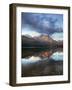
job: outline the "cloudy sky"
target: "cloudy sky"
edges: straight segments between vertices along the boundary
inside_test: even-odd
[[[63,40],[63,15],[61,14],[50,14],[36,13],[26,13],[22,12],[21,17],[21,23],[22,35],[30,35],[31,37],[43,35],[45,34],[46,36],[48,33],[49,36],[58,41],[59,40]]]

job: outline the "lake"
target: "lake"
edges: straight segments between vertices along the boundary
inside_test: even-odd
[[[37,76],[48,76],[59,75],[63,75],[63,52],[62,48],[53,49],[43,48],[38,47],[40,48],[36,48],[32,47],[34,48],[28,47],[30,48],[22,48],[22,52],[21,67],[22,72],[21,75],[22,77],[26,77]]]

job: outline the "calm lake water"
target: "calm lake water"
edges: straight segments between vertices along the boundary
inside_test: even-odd
[[[22,48],[22,61],[21,59],[22,66],[21,64],[22,68],[21,66],[22,70],[21,68],[22,71],[22,75],[20,76],[24,77],[39,76],[46,76],[51,75],[49,76],[54,75],[62,75],[63,73],[63,52],[62,48],[60,48],[52,50],[50,48],[50,50],[46,48]]]

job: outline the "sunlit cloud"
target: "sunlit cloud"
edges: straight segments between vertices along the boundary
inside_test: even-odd
[[[36,36],[40,36],[41,34],[35,31],[25,31],[21,33],[23,34],[21,35],[30,35],[32,37]]]
[[[59,40],[63,40],[63,33],[55,33],[51,35],[52,38],[57,41]]]
[[[41,35],[38,31],[37,33],[35,29],[34,31],[35,28],[31,28],[33,27],[26,25],[28,26],[25,26],[22,30],[22,35],[28,35],[32,37],[36,36],[40,36]]]

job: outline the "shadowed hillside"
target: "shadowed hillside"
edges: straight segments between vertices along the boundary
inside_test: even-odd
[[[50,36],[46,35],[42,35],[38,37],[34,37],[22,36],[22,47],[47,47],[52,48],[60,46],[62,47],[63,43],[64,42],[59,41],[61,42],[58,42],[52,39]]]

